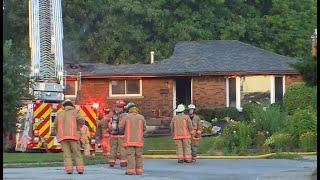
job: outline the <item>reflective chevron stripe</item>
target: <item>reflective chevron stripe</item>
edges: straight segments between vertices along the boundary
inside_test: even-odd
[[[96,132],[96,118],[97,116],[95,111],[92,107],[88,105],[89,106],[83,106],[85,105],[81,106],[80,107],[80,113],[82,116],[86,116],[86,119],[85,117],[87,124],[88,122],[89,131],[92,132]],[[91,137],[91,134],[90,135]]]

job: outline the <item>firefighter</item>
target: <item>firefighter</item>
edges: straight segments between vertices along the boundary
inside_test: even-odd
[[[63,102],[64,110],[58,113],[56,118],[54,122],[55,131],[58,142],[61,144],[63,152],[64,162],[65,169],[68,174],[72,174],[73,170],[73,165],[72,161],[74,158],[76,165],[76,169],[79,174],[83,174],[84,170],[84,163],[81,155],[80,148],[79,135],[80,127],[79,122],[85,118],[80,115],[80,111],[75,108],[71,100],[68,99]]]
[[[191,160],[191,136],[193,132],[192,129],[192,123],[190,118],[185,113],[184,115],[185,108],[183,104],[179,104],[176,110],[177,114],[172,119],[171,124],[170,122],[171,133],[176,145],[176,153],[178,161],[178,163],[182,163],[184,162],[189,163],[193,162]]]
[[[104,157],[105,156],[110,156],[110,141],[109,126],[110,120],[111,122],[112,113],[109,108],[105,108],[104,110],[104,114],[102,118],[98,123],[98,132],[101,133],[101,143]]]
[[[127,151],[127,155],[128,165],[126,173],[128,175],[135,175],[133,174],[141,175],[143,172],[143,161],[142,157],[143,151],[143,134],[146,130],[146,122],[144,116],[143,116],[138,113],[138,109],[134,103],[130,102],[126,107],[129,113],[128,114],[125,119],[121,122],[120,127],[125,133],[124,147],[125,145]]]
[[[191,104],[188,106],[189,116],[192,122],[193,128],[193,135],[191,137],[191,149],[192,161],[195,162],[197,158],[197,149],[199,146],[199,144],[201,136],[202,130],[201,131],[200,117],[196,114],[195,113],[196,108],[195,105]]]
[[[89,127],[85,125],[85,120],[81,120],[80,123],[80,140],[81,146],[84,150],[84,155],[86,156],[90,156],[90,145],[89,141],[90,135]]]
[[[125,103],[123,100],[117,100],[116,103],[116,107],[113,113],[111,120],[109,124],[110,142],[110,151],[109,162],[109,166],[112,167],[114,166],[117,158],[121,159],[120,160],[120,166],[122,167],[126,167],[127,165],[125,150],[123,146],[124,136],[124,132],[119,129],[119,123],[123,120],[127,113],[124,113],[124,109]],[[119,158],[118,156],[119,153]]]

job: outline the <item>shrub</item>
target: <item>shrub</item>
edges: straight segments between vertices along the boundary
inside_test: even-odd
[[[281,132],[277,132],[273,134],[273,135],[266,139],[266,140],[264,145],[270,147],[268,148],[274,149],[278,151],[283,151],[283,150],[287,151],[291,149],[293,146],[292,142],[292,138],[291,138],[290,134]]]
[[[197,113],[201,118],[202,119],[210,122],[214,115],[214,109],[209,107],[200,107],[197,111]]]
[[[216,137],[213,143],[214,148],[218,150],[221,150],[225,145],[225,138],[223,136],[219,136],[217,137]]]
[[[247,121],[251,122],[253,118],[252,117],[254,112],[258,110],[259,109],[261,109],[261,106],[255,102],[250,102],[252,103],[248,103],[244,105],[243,106],[243,113],[245,121]]]
[[[254,133],[253,141],[254,139],[254,144],[257,145],[258,148],[264,147],[263,146],[266,139],[266,133],[263,131],[258,131],[255,135]]]
[[[253,127],[255,132],[260,131],[264,131],[268,134],[271,135],[282,128],[285,122],[285,113],[281,111],[281,107],[278,105],[274,105],[264,109],[266,110],[260,109],[256,109],[256,111],[253,111],[252,114],[252,121],[251,123]]]
[[[252,144],[252,140],[250,135],[251,131],[251,127],[247,123],[234,121],[231,121],[231,122],[225,129],[223,133],[223,136],[225,140],[225,144],[224,145],[228,148],[232,150],[236,148],[240,148],[238,149],[242,152],[246,151],[251,144]]]
[[[301,134],[299,140],[300,140],[299,143],[300,148],[304,151],[316,151],[317,149],[317,138],[316,133],[308,131],[306,132]]]
[[[273,137],[274,135],[274,142],[275,148],[277,151],[281,151],[283,150],[287,151],[291,149],[293,147],[292,143],[292,139],[290,135],[291,134],[286,133],[282,133],[278,132],[272,135]]]
[[[316,109],[317,104],[317,97],[316,88],[307,86],[303,83],[295,83],[291,85],[290,85],[287,90],[284,96],[284,106],[287,113],[291,115],[293,114],[295,110],[299,109],[303,109],[309,106],[314,107],[312,108]]]
[[[241,118],[241,114],[236,108],[232,107],[216,108],[206,107],[202,107],[197,110],[197,114],[203,119],[207,121],[211,121],[211,120],[216,118],[222,120],[220,119],[224,119],[226,117],[230,117],[228,118],[240,120]]]
[[[313,133],[316,133],[317,127],[317,116],[316,111],[311,107],[309,107],[305,109],[299,109],[291,116],[289,116],[286,120],[286,131],[291,134],[295,142],[297,142],[299,141],[299,137],[300,135],[309,131]]]

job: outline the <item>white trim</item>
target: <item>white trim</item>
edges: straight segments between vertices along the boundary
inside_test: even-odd
[[[236,107],[238,110],[238,111],[242,112],[241,104],[241,100],[240,85],[240,78],[238,75],[236,78]]]
[[[229,107],[230,106],[229,101],[229,79],[230,78],[226,77],[226,107]]]
[[[275,102],[275,77],[276,76],[272,75],[270,77],[270,104],[276,103]]]
[[[76,98],[78,89],[78,81],[74,81],[75,85],[75,90],[74,94],[70,95],[66,95],[65,93],[65,98]],[[71,82],[70,80],[69,82]],[[66,84],[65,85],[66,87]]]
[[[191,88],[190,86],[191,90],[190,89],[191,93],[190,91],[191,96],[191,104],[193,104],[193,78],[191,78]]]
[[[109,97],[141,97],[142,95],[142,79],[140,79],[139,82],[140,93],[138,94],[127,94],[126,91],[127,91],[126,88],[127,85],[126,85],[127,80],[109,80]],[[125,94],[112,94],[112,81],[125,81]]]
[[[283,97],[284,97],[286,89],[285,86],[285,78],[286,80],[285,75],[283,75]]]
[[[176,110],[175,112],[176,106],[176,80],[173,80],[173,115],[176,115]]]

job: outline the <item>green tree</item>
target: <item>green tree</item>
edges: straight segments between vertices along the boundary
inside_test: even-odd
[[[305,81],[307,85],[312,86],[316,86],[317,84],[317,59],[318,58],[309,56],[310,57],[303,58],[303,60],[293,65],[293,67],[297,69],[300,73],[304,81]]]
[[[17,118],[18,111],[21,106],[19,102],[20,98],[24,96],[27,92],[26,90],[26,86],[28,83],[28,67],[26,61],[26,53],[21,51],[17,51],[14,47],[11,40],[7,40],[4,44],[3,49],[3,134],[15,132],[15,126]]]

